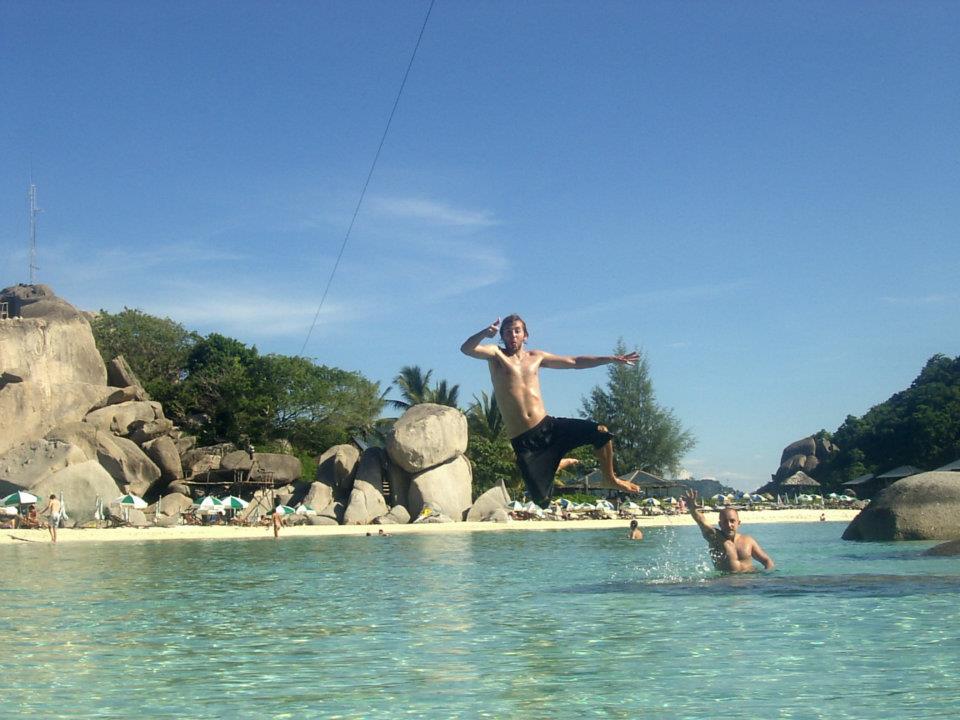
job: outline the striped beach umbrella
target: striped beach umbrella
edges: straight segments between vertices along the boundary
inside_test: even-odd
[[[197,510],[202,513],[222,513],[225,509],[223,502],[214,496],[204,496],[196,505]]]
[[[119,505],[126,508],[143,509],[147,507],[148,505],[144,499],[136,495],[128,493],[117,498],[110,503],[113,505]]]
[[[246,508],[249,504],[249,502],[235,496],[230,495],[221,499],[221,502],[225,508],[235,510],[241,510]]]
[[[5,506],[9,506],[38,503],[38,497],[27,492],[19,490],[3,498],[2,503]]]
[[[274,514],[285,515],[291,515],[296,513],[296,511],[293,507],[282,504],[278,504],[274,510]]]

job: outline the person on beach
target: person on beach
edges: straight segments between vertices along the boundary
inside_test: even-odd
[[[36,506],[31,504],[29,507],[25,516],[21,522],[21,528],[38,529],[40,526],[39,519]]]
[[[55,494],[51,494],[45,507],[40,514],[48,514],[49,518],[48,527],[52,542],[57,543],[57,528],[62,517],[61,504],[59,500]]]
[[[539,372],[540,368],[559,369],[585,369],[613,363],[632,364],[638,360],[638,353],[614,356],[565,356],[525,348],[528,333],[525,321],[516,314],[497,320],[468,338],[461,346],[461,352],[471,357],[487,360],[497,403],[529,495],[534,502],[544,508],[549,504],[553,491],[555,474],[566,459],[564,455],[575,447],[590,444],[594,447],[606,485],[631,493],[639,493],[639,487],[616,476],[613,459],[612,435],[605,426],[589,420],[550,417],[547,413],[541,395]],[[482,342],[499,334],[504,346]]]
[[[643,540],[643,534],[638,525],[638,521],[635,519],[630,522],[628,538],[632,540]]]
[[[702,513],[697,506],[697,495],[695,490],[691,489],[684,495],[689,512],[699,527],[703,536],[708,544],[710,556],[716,569],[721,571],[734,573],[751,572],[755,571],[754,560],[762,564],[767,571],[775,568],[774,562],[764,551],[756,540],[750,536],[738,532],[740,525],[739,514],[735,508],[725,507],[720,510],[719,529],[707,524]]]
[[[274,537],[278,539],[280,528],[283,523],[283,512],[278,505],[272,515],[272,525]]]

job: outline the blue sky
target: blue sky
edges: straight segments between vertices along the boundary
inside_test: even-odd
[[[359,216],[304,355],[388,383],[402,366],[416,364],[460,386],[464,402],[490,386],[485,365],[457,352],[463,339],[499,316],[518,311],[529,321],[531,346],[565,354],[608,354],[619,338],[647,354],[657,395],[700,440],[684,464],[693,473],[751,489],[770,479],[784,445],[822,428],[830,430],[907,386],[932,354],[960,355],[957,229],[960,225],[960,4],[949,2],[486,2],[437,0]],[[350,221],[428,6],[428,2],[0,2],[0,240],[5,248],[1,285],[29,280],[27,189],[32,174],[39,195],[38,280],[83,309],[136,307],[203,333],[222,332],[268,352],[299,354]],[[607,380],[604,369],[544,372],[546,407],[555,415],[575,415],[590,388]]]

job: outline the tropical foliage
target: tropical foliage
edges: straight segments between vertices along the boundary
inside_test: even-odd
[[[361,374],[316,364],[307,358],[263,354],[237,340],[215,333],[202,338],[167,319],[155,318],[133,309],[114,315],[102,312],[93,325],[95,339],[105,361],[122,353],[152,397],[163,402],[167,416],[198,435],[201,443],[226,441],[264,446],[282,440],[289,441],[298,453],[320,453],[331,445],[348,441],[353,434],[369,432],[374,427],[385,403],[378,383],[367,380]]]
[[[428,369],[425,374],[419,366],[403,366],[398,374],[394,379],[394,383],[400,392],[401,398],[387,401],[394,409],[405,410],[417,404],[430,403],[457,407],[459,390],[459,385],[448,385],[447,380],[442,380],[431,388],[430,381],[433,371]]]
[[[960,458],[960,359],[938,354],[929,359],[918,376],[908,388],[895,394],[860,417],[849,416],[830,438],[840,451],[832,458],[818,467],[812,475],[833,490],[842,483],[865,473],[881,473],[902,465],[910,465],[923,469],[932,469]]]

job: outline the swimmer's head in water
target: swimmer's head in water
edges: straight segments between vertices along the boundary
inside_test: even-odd
[[[631,520],[630,525],[630,529],[632,530],[637,528],[638,526],[638,521],[634,519],[635,520]]]
[[[504,318],[500,327],[500,335],[506,349],[510,353],[517,352],[528,337],[528,331],[524,320],[518,314],[511,314]]]
[[[737,510],[730,508],[725,508],[720,511],[719,520],[719,526],[723,535],[730,539],[735,536],[740,524],[740,520]]]

